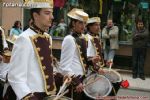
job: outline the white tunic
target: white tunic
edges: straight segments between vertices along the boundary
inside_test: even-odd
[[[0,78],[2,81],[6,81],[6,76],[9,69],[8,64],[3,62],[1,62],[0,65]]]
[[[92,42],[91,39],[93,38],[90,34],[86,34],[86,35],[88,39],[88,44],[87,53],[87,57],[91,57],[96,56],[96,52],[95,47],[94,47]]]
[[[70,35],[69,35],[65,37],[63,41],[62,46],[61,53],[60,66],[59,68],[61,73],[65,75],[65,74],[74,75],[75,73],[76,77],[78,75],[84,75],[82,66],[80,62],[79,55],[75,42],[74,37]]]
[[[10,69],[8,73],[8,80],[9,82],[16,94],[19,99],[23,98],[25,96],[30,93],[37,92],[45,92],[44,87],[44,82],[38,61],[33,47],[31,41],[29,37],[35,35],[36,33],[32,30],[30,28],[28,29],[22,33],[16,41],[14,45],[13,51],[12,52],[12,56],[9,65]]]

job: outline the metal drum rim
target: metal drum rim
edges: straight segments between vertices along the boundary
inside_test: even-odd
[[[120,74],[118,74],[120,73],[112,69],[111,70],[112,71],[118,75],[119,76],[119,80],[115,82],[111,82],[113,83],[120,82],[122,81],[122,78]],[[109,71],[109,69],[105,68],[102,70],[106,71],[105,70]],[[105,75],[104,76],[107,78]]]
[[[108,92],[108,93],[101,97],[105,97],[109,95],[112,89],[112,85],[108,78],[107,78],[103,75],[97,74],[99,76],[104,78],[108,81],[109,85],[110,86],[111,86]],[[93,99],[95,99],[97,98],[90,95],[86,92],[85,87],[84,90],[83,90],[85,94],[89,97]],[[83,85],[86,83],[84,82],[88,79],[84,79],[83,81]],[[91,74],[93,75],[88,76],[87,78],[91,77],[92,76],[96,74]]]

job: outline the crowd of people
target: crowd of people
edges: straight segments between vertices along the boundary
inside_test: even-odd
[[[73,100],[90,100],[92,99],[85,94],[84,89],[85,87],[83,83],[84,79],[88,77],[88,75],[95,74],[99,74],[103,75],[105,73],[103,69],[105,67],[112,68],[114,58],[116,50],[119,49],[119,44],[118,37],[119,31],[118,27],[113,24],[113,21],[110,17],[107,21],[107,25],[101,30],[100,23],[101,25],[101,18],[94,16],[90,18],[88,14],[81,9],[74,8],[69,11],[67,15],[70,19],[70,23],[69,26],[65,25],[63,17],[58,24],[56,28],[56,23],[52,22],[54,18],[52,13],[53,11],[53,0],[48,1],[50,2],[45,1],[46,5],[33,6],[30,10],[31,18],[31,23],[22,33],[21,25],[20,21],[16,21],[13,27],[10,31],[10,37],[12,38],[14,34],[18,36],[16,40],[13,45],[11,55],[5,38],[4,31],[0,26],[0,75],[3,74],[0,79],[4,79],[3,100],[42,100],[46,97],[53,95],[59,94],[60,86],[66,83],[68,87],[69,92],[64,95],[70,98],[73,98]],[[144,71],[144,63],[148,33],[144,25],[143,21],[139,20],[138,19],[136,29],[133,33],[133,78],[137,78],[139,76],[143,80],[145,80]],[[54,35],[58,36],[57,31],[61,36],[65,36],[62,43],[60,62],[59,66],[55,67],[57,62],[52,52],[52,47],[53,43],[51,35],[56,34]],[[107,96],[115,96],[120,88],[121,81],[113,83],[113,88]],[[10,61],[4,63],[5,55],[11,56]],[[69,31],[69,33],[65,33],[67,32],[67,28]],[[56,73],[54,70],[56,67]],[[50,26],[51,30],[49,31]],[[64,35],[69,34],[66,36]]]

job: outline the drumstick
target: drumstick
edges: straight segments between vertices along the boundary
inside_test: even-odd
[[[111,58],[109,68],[109,73],[113,64],[112,61],[112,60]]]
[[[97,79],[87,84],[83,85],[83,87],[85,87],[99,80],[100,79],[102,78],[97,78]]]
[[[67,89],[67,90],[58,96],[57,96],[52,100],[58,100],[59,99],[67,93],[69,92],[69,89]]]
[[[60,88],[59,92],[57,93],[56,97],[59,96],[60,93],[66,88],[66,84],[68,81],[68,79],[66,79],[63,84]]]

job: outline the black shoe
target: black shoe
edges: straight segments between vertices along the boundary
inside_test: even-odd
[[[133,77],[134,79],[138,77],[137,76],[136,74],[133,74]]]
[[[140,75],[140,78],[143,80],[145,80],[145,76],[144,75]]]

